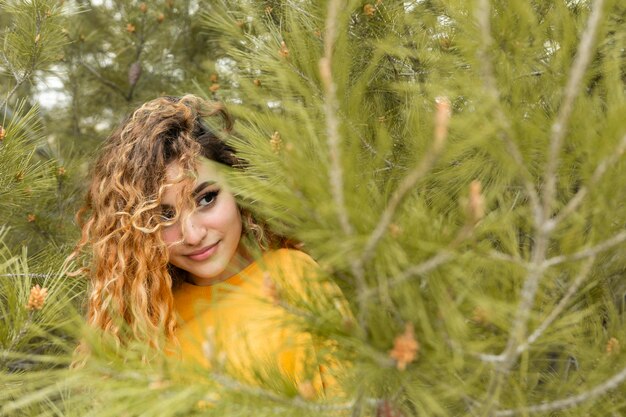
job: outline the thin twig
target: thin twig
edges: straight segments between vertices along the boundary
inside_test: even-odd
[[[348,217],[343,190],[343,173],[341,164],[340,147],[339,121],[336,116],[339,108],[337,97],[337,89],[332,76],[332,56],[334,44],[337,36],[337,23],[340,7],[342,2],[338,0],[331,0],[328,5],[328,10],[324,40],[324,55],[319,61],[320,74],[324,87],[326,99],[324,103],[324,107],[326,119],[327,141],[329,149],[330,159],[331,164],[330,171],[331,189],[337,210],[341,226],[345,235],[350,235],[354,232]]]
[[[233,390],[239,393],[242,392],[272,401],[273,402],[284,404],[302,409],[317,411],[341,411],[351,409],[354,405],[354,401],[339,404],[319,403],[305,400],[299,397],[292,399],[281,396],[275,393],[255,386],[251,386],[238,381],[226,375],[213,372],[212,375],[213,379],[226,388]]]
[[[504,261],[516,264],[525,266],[527,264],[526,263],[523,259],[514,257],[510,255],[494,250],[490,252],[489,252],[488,256],[492,259],[497,260]]]
[[[27,317],[20,330],[11,340],[8,346],[4,350],[3,348],[2,357],[0,361],[0,367],[3,368],[7,361],[9,355],[19,342],[23,339],[27,332],[33,321],[33,310],[30,310]]]
[[[511,137],[510,133],[511,129],[511,124],[507,117],[500,106],[500,94],[498,90],[493,64],[490,53],[493,49],[492,47],[493,41],[491,33],[489,0],[479,0],[476,16],[479,25],[482,42],[479,51],[479,60],[482,66],[482,77],[485,89],[493,101],[495,115],[500,127],[499,137],[504,143],[508,151],[521,173],[523,183],[527,194],[530,200],[533,211],[536,227],[541,223],[542,217],[540,201],[532,177],[525,164],[521,152]]]
[[[623,368],[621,371],[608,380],[597,386],[580,394],[564,399],[538,405],[530,406],[517,409],[501,410],[496,412],[494,416],[501,417],[513,416],[519,414],[540,413],[567,409],[600,396],[604,395],[610,391],[615,389],[621,385],[626,379],[626,368]]]
[[[319,62],[320,77],[324,87],[325,97],[324,106],[330,161],[330,173],[331,191],[343,233],[347,236],[353,235],[354,229],[350,222],[346,206],[343,188],[344,186],[340,144],[339,121],[337,116],[339,112],[339,106],[337,98],[337,88],[333,80],[332,69],[332,57],[334,45],[337,37],[337,25],[338,17],[342,3],[340,0],[331,0],[328,5],[324,43],[324,55]],[[358,320],[361,328],[365,329],[366,304],[364,295],[367,289],[363,264],[358,259],[351,262],[351,268],[356,280],[358,296],[359,309]]]
[[[401,284],[416,276],[423,276],[443,264],[449,261],[453,258],[453,252],[446,250],[440,250],[437,254],[421,263],[414,265],[406,269],[400,274],[392,279],[386,280],[387,287],[393,287]],[[379,289],[378,287],[374,288],[368,288],[365,293],[365,297],[368,298],[378,293]]]
[[[137,44],[135,54],[135,59],[131,65],[135,63],[139,63],[139,60],[143,51],[146,40],[146,22],[147,14],[142,14],[141,29],[138,35],[139,42]],[[132,99],[138,82],[138,78],[135,82],[130,85],[130,88],[126,96],[126,99],[129,103]]]
[[[540,282],[547,267],[546,257],[553,225],[550,220],[551,202],[555,191],[545,187],[541,196],[543,204],[540,204],[533,184],[529,183],[530,179],[525,173],[526,186],[535,215],[535,243],[528,268],[528,273],[524,281],[521,293],[520,300],[511,328],[506,346],[501,355],[502,359],[495,368],[496,372],[491,379],[488,386],[482,415],[491,416],[497,404],[505,378],[519,356],[518,347],[527,339],[528,323],[532,309],[535,303]],[[486,86],[495,101],[499,98],[488,50],[492,42],[490,31],[490,9],[489,0],[479,0],[477,19],[480,26],[483,40],[482,45],[483,69]],[[579,56],[590,53],[591,43],[588,39],[588,33],[596,30],[598,17],[596,11],[598,3],[603,0],[596,0],[592,13],[588,19],[587,28],[584,35]],[[584,65],[576,64],[568,82],[568,87],[574,85],[573,90],[566,93],[565,107],[572,104],[567,102],[575,97],[568,98],[577,87],[586,68],[586,64],[583,59]],[[553,159],[558,158],[562,136],[553,135],[551,139],[551,151],[546,172],[554,175],[556,168],[556,163]],[[509,123],[500,108],[496,106],[496,113],[506,128]],[[564,109],[558,120],[566,122],[569,117],[570,110]],[[510,149],[517,150],[512,141],[508,140]],[[515,153],[514,158],[518,163],[522,162]]]
[[[544,261],[543,266],[546,267],[551,267],[566,262],[575,261],[598,255],[598,254],[622,243],[626,240],[626,230],[625,230],[599,244],[581,251],[568,255],[555,256]]]
[[[25,72],[21,78],[17,79],[16,80],[16,84],[7,95],[6,97],[0,105],[0,108],[4,108],[10,99],[24,82],[30,77],[31,73],[29,72]]]
[[[574,102],[580,90],[581,83],[591,58],[594,49],[593,45],[600,22],[604,0],[595,0],[584,31],[581,38],[565,89],[563,102],[562,102],[556,119],[551,128],[550,144],[544,180],[543,197],[543,205],[544,213],[550,213],[554,204],[560,150],[572,112]]]
[[[39,48],[39,41],[41,33],[42,18],[38,12],[35,16],[35,35],[31,53],[28,67],[24,71],[22,75],[18,76],[16,71],[14,71],[8,59],[3,53],[4,58],[16,81],[16,84],[8,94],[4,101],[0,104],[0,108],[4,107],[22,84],[30,78],[34,72],[37,66],[37,61],[41,54],[41,48]]]
[[[53,275],[43,274],[27,274],[21,273],[19,274],[0,274],[0,278],[8,278],[29,277],[40,278],[44,279],[48,278]]]
[[[422,276],[453,259],[454,255],[454,249],[471,237],[476,225],[468,223],[462,227],[455,237],[446,247],[439,250],[435,255],[420,263],[409,267],[392,279],[388,278],[384,280],[387,287],[393,287],[401,284],[416,276]],[[368,288],[365,292],[364,298],[368,298],[377,293],[381,289],[377,288]],[[425,281],[421,283],[424,285]]]
[[[408,192],[412,190],[416,183],[431,169],[441,152],[447,136],[447,130],[450,114],[449,101],[446,99],[440,99],[441,101],[437,103],[437,113],[435,135],[431,148],[426,153],[420,163],[405,176],[390,198],[389,202],[381,215],[378,223],[369,238],[361,257],[362,261],[371,257],[373,251],[384,235],[390,224],[396,211]]]
[[[598,183],[609,167],[616,163],[623,155],[626,150],[626,135],[624,135],[616,147],[609,156],[601,161],[598,165],[589,181],[589,183],[581,187],[575,195],[570,200],[564,208],[559,211],[559,212],[552,221],[555,226],[557,225],[577,209],[584,199],[591,188]]]
[[[492,416],[492,410],[496,405],[504,379],[513,365],[518,356],[517,352],[517,348],[526,338],[529,317],[534,304],[538,287],[545,268],[541,266],[545,259],[548,243],[547,231],[540,228],[537,231],[536,245],[533,249],[532,260],[528,267],[528,274],[525,279],[521,294],[521,298],[509,335],[506,347],[500,356],[502,360],[498,362],[495,373],[488,385],[483,415],[488,416]]]
[[[581,270],[569,287],[566,293],[555,308],[549,315],[535,330],[528,338],[525,342],[519,345],[516,352],[519,355],[525,351],[528,347],[536,341],[563,311],[582,283],[587,277],[596,258],[592,257],[582,266]]]
[[[84,67],[101,82],[105,85],[122,95],[126,100],[127,94],[123,89],[113,82],[105,78],[95,69],[88,64],[80,60],[80,64]]]

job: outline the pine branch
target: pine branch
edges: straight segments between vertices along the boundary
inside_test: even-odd
[[[495,250],[490,252],[488,256],[492,259],[508,262],[513,263],[519,265],[526,266],[526,262],[523,259],[514,257],[510,255]]]
[[[543,212],[547,219],[553,206],[556,191],[557,169],[559,162],[559,155],[568,124],[572,113],[574,102],[579,92],[582,80],[586,71],[592,56],[595,38],[601,19],[604,0],[595,0],[579,45],[577,53],[565,88],[564,99],[560,107],[556,120],[552,126],[551,131],[550,144],[544,180],[543,195]]]
[[[32,323],[33,317],[33,312],[32,310],[28,312],[27,318],[22,325],[19,332],[12,338],[8,346],[5,347],[2,352],[2,356],[0,360],[0,368],[4,368],[7,361],[9,355],[21,340],[23,339]]]
[[[105,78],[95,69],[88,64],[80,60],[80,64],[85,68],[103,84],[117,92],[123,96],[126,100],[127,94],[123,89],[113,82]]]
[[[499,137],[504,143],[508,151],[521,173],[523,184],[530,200],[534,215],[535,225],[538,226],[543,219],[541,211],[540,200],[534,185],[532,176],[525,164],[521,153],[510,134],[511,130],[511,124],[501,107],[500,93],[498,89],[491,53],[493,41],[491,34],[490,13],[489,0],[479,0],[476,14],[476,18],[478,22],[482,42],[478,52],[480,62],[482,66],[482,76],[485,89],[491,98],[494,104],[494,110],[496,118],[500,127]]]
[[[591,188],[598,183],[609,167],[618,162],[626,150],[626,135],[624,135],[616,147],[609,156],[601,161],[596,168],[588,184],[581,187],[575,195],[570,200],[564,208],[560,210],[558,214],[552,220],[553,225],[556,226],[577,209],[583,201]]]
[[[238,393],[245,393],[260,398],[281,404],[300,409],[319,412],[340,411],[348,410],[354,407],[354,402],[341,403],[337,404],[322,403],[318,403],[310,401],[306,401],[299,397],[292,399],[285,397],[259,387],[245,384],[226,375],[220,373],[212,372],[211,375],[215,381],[219,383],[226,388],[234,391]],[[209,399],[209,403],[215,400]]]
[[[598,254],[622,243],[626,240],[626,231],[622,231],[616,235],[594,246],[575,253],[574,254],[557,256],[551,258],[544,261],[543,267],[551,267],[566,262],[570,262],[579,260],[598,255]]]
[[[509,335],[505,349],[499,356],[502,358],[497,363],[495,375],[490,380],[487,390],[485,405],[483,412],[483,416],[491,416],[493,408],[496,406],[504,379],[514,364],[518,357],[517,348],[526,337],[528,322],[532,308],[535,302],[536,295],[541,278],[545,269],[544,262],[548,244],[548,237],[547,233],[543,228],[539,228],[537,232],[536,243],[533,250],[532,260],[528,267],[529,271],[525,279],[520,299],[521,298]]]
[[[330,177],[332,193],[341,226],[345,235],[350,237],[354,232],[353,227],[350,222],[345,203],[343,173],[341,162],[340,145],[339,121],[337,117],[339,113],[339,106],[337,98],[337,89],[333,79],[332,70],[332,58],[334,45],[337,35],[338,16],[342,2],[338,0],[331,0],[328,5],[324,43],[324,55],[319,62],[320,77],[324,87],[325,97],[324,108],[325,112],[327,136],[330,158]],[[360,260],[355,260],[350,263],[356,281],[359,306],[358,320],[362,329],[366,329],[366,296],[367,286],[363,264]]]
[[[329,149],[331,163],[330,172],[331,186],[333,197],[338,213],[341,226],[345,235],[349,235],[353,234],[353,228],[349,220],[343,192],[343,175],[340,156],[340,143],[339,122],[337,116],[339,107],[336,95],[337,89],[332,77],[332,57],[334,44],[337,36],[338,13],[342,2],[338,0],[331,0],[328,5],[328,10],[324,40],[324,55],[319,61],[320,76],[324,86],[326,99],[324,105],[326,120],[326,128],[328,137],[327,141]]]
[[[24,70],[22,74],[18,75],[12,68],[10,63],[4,54],[3,55],[4,59],[7,65],[11,70],[13,76],[16,82],[13,88],[8,92],[6,97],[0,105],[0,108],[4,108],[13,95],[14,95],[24,82],[26,82],[32,75],[37,63],[35,56],[32,57],[30,61],[30,67]]]
[[[133,63],[129,69],[129,71],[133,71],[133,66],[137,66],[136,68],[141,68],[139,60],[144,50],[146,39],[146,14],[142,14],[142,23],[141,25],[142,29],[138,35],[139,39],[136,47],[135,54],[135,58]],[[137,84],[141,71],[139,71],[139,75],[134,81],[130,83],[130,88],[125,98],[129,102],[132,100]]]
[[[517,409],[501,410],[494,413],[495,416],[500,417],[514,416],[520,414],[538,413],[568,409],[590,400],[604,395],[620,386],[626,379],[626,368],[623,368],[621,371],[603,383],[593,388],[575,396],[564,399],[538,405],[530,406]]]
[[[10,99],[24,82],[29,78],[31,74],[29,73],[24,73],[24,75],[20,77],[19,78],[16,83],[14,87],[8,92],[6,98],[0,104],[0,108],[4,108]]]
[[[550,186],[545,187],[542,195],[544,206],[539,206],[534,185],[526,183],[526,188],[532,187],[532,194],[529,194],[535,215],[536,236],[531,261],[528,266],[528,273],[523,284],[520,302],[510,331],[506,347],[502,353],[497,363],[495,375],[491,378],[487,391],[483,415],[491,416],[496,405],[505,378],[519,356],[519,347],[526,338],[530,314],[534,305],[537,291],[545,270],[548,266],[545,260],[550,239],[550,233],[553,228],[550,220],[550,209],[554,191]],[[581,52],[575,62],[566,94],[565,107],[570,107],[575,96],[576,89],[586,69],[587,63],[579,57],[586,59],[585,55],[590,53],[591,44],[599,19],[597,9],[602,0],[597,0],[594,4],[594,8],[588,19],[587,29],[581,42]],[[492,43],[490,31],[490,9],[488,0],[480,0],[477,14],[483,41],[483,70],[487,88],[495,100],[499,99],[491,62],[488,58],[487,51]],[[562,137],[560,133],[551,139],[551,148],[546,175],[555,175],[556,163],[553,159],[557,159]],[[508,120],[497,106],[496,112],[503,123],[507,126]],[[572,109],[566,109],[563,114],[558,120],[566,122]],[[508,141],[510,150],[517,152],[511,141]],[[514,158],[519,163],[518,156],[514,153]],[[569,260],[574,260],[570,255]]]
[[[535,330],[528,338],[525,342],[519,345],[516,352],[519,356],[522,353],[542,335],[545,331],[561,314],[582,283],[587,277],[595,260],[595,256],[593,256],[585,262],[580,271],[569,287],[566,293],[554,309],[549,315]]]
[[[22,273],[18,274],[0,274],[0,278],[10,278],[27,277],[44,279],[48,278],[53,275],[43,274],[25,273]],[[58,274],[58,276],[63,276],[60,274]]]
[[[392,279],[387,279],[386,282],[387,287],[393,287],[403,283],[414,277],[422,277],[446,262],[450,261],[453,257],[453,252],[446,250],[440,250],[433,256],[425,261],[407,268],[397,276]],[[381,290],[377,287],[375,288],[369,288],[364,292],[366,299],[378,293]]]
[[[13,70],[13,66],[4,53],[3,55],[6,65],[11,71],[16,82],[15,86],[10,90],[6,97],[0,105],[0,108],[4,108],[10,99],[17,91],[23,83],[30,79],[36,68],[41,54],[41,50],[40,41],[42,29],[42,17],[39,11],[35,9],[35,31],[34,42],[32,46],[32,50],[29,58],[28,65],[21,75],[17,75],[17,71]],[[38,7],[36,4],[34,8]]]
[[[371,258],[372,253],[388,229],[391,222],[396,211],[407,194],[413,189],[416,184],[432,167],[438,158],[443,148],[447,136],[450,113],[450,104],[447,98],[439,98],[437,105],[435,132],[435,137],[430,150],[427,151],[420,163],[407,174],[392,195],[388,204],[381,215],[377,225],[371,234],[361,257],[361,262],[365,262],[365,260]]]
[[[532,344],[537,340],[562,312],[570,300],[575,294],[577,290],[586,278],[596,257],[593,257],[585,263],[581,270],[568,289],[566,293],[555,308],[550,314],[537,328],[528,338],[524,343],[520,344],[517,348],[516,354],[519,355],[525,351]],[[491,354],[475,353],[469,353],[470,355],[475,357],[486,363],[497,363],[505,361],[505,356],[502,354],[495,355]]]

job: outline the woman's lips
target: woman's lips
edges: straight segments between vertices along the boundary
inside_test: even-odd
[[[218,245],[221,242],[219,241],[209,246],[203,248],[199,250],[186,255],[189,258],[195,261],[202,261],[208,258],[214,254],[217,249]]]

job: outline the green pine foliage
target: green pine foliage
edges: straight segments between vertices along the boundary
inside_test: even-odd
[[[37,276],[30,273],[33,260],[4,248],[0,253],[0,313],[7,327],[1,330],[0,415],[186,416],[193,415],[499,416],[516,415],[603,416],[624,414],[626,388],[624,306],[625,226],[626,72],[624,22],[626,7],[616,0],[519,2],[476,0],[309,2],[288,0],[259,2],[221,0],[216,2],[149,2],[115,2],[87,7],[67,26],[63,84],[70,104],[59,110],[57,128],[49,127],[49,162],[37,159],[27,144],[36,123],[34,111],[10,122],[0,151],[20,155],[31,176],[17,182],[14,173],[24,169],[0,157],[1,171],[0,208],[10,216],[29,203],[27,189],[62,190],[52,197],[64,204],[51,218],[68,218],[86,169],[81,163],[125,110],[154,95],[190,92],[225,101],[237,119],[236,132],[228,138],[248,164],[245,174],[226,172],[240,200],[279,231],[299,241],[320,264],[323,276],[339,284],[347,300],[298,299],[286,291],[279,293],[281,305],[291,313],[291,320],[313,336],[331,368],[341,364],[335,396],[311,400],[292,384],[271,373],[258,372],[256,384],[242,383],[217,362],[211,370],[183,366],[141,344],[122,346],[83,326],[79,304],[82,287],[44,254],[36,258]],[[48,287],[49,297],[41,311],[26,310],[30,288],[36,283]],[[92,355],[80,368],[67,369],[79,338],[86,340]],[[48,232],[61,244],[71,244],[71,233]],[[52,112],[44,117],[45,127],[51,126]],[[68,167],[60,179],[58,167]]]
[[[610,369],[620,363],[619,355],[606,352],[610,338],[622,339],[619,295],[610,292],[623,268],[618,245],[624,240],[622,165],[619,158],[624,151],[624,84],[623,39],[618,27],[623,21],[623,7],[614,2],[598,6],[586,3],[412,2],[353,3],[338,10],[336,40],[328,41],[327,7],[289,2],[240,12],[206,12],[207,25],[224,28],[229,56],[240,64],[239,138],[233,140],[252,167],[245,178],[233,178],[242,196],[285,232],[296,235],[327,271],[343,285],[358,322],[347,340],[335,335],[346,347],[344,360],[354,364],[350,377],[341,383],[367,406],[368,398],[387,399],[408,414],[428,415],[493,414],[499,409],[516,409],[584,394],[610,376],[592,368]],[[413,323],[420,346],[419,359],[405,371],[398,371],[387,354],[407,323]],[[443,96],[451,102],[452,114],[446,145],[438,151],[434,122],[437,98]],[[486,215],[474,225],[470,182],[480,180]],[[593,7],[603,14],[588,46],[581,46]],[[324,56],[330,58],[334,93],[325,86],[318,66]],[[585,416],[598,404],[590,400],[574,412]],[[608,409],[620,410],[619,393],[614,393]],[[241,16],[251,16],[243,26]],[[589,62],[578,62],[587,53]]]

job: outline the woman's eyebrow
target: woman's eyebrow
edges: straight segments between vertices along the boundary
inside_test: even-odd
[[[216,183],[215,181],[205,181],[196,186],[196,187],[193,192],[192,195],[195,196],[208,186],[212,185]]]

